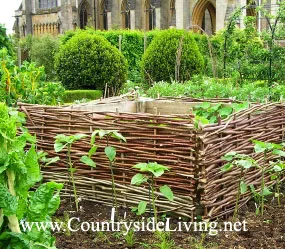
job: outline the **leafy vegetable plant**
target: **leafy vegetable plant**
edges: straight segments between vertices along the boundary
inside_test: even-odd
[[[237,112],[242,110],[248,108],[249,104],[246,102],[243,103],[225,104],[222,103],[214,104],[208,102],[204,102],[194,107],[194,113],[196,116],[196,118],[204,124],[213,123],[217,123],[218,121],[218,117],[222,118],[220,119],[224,119],[226,118],[234,112]]]
[[[152,203],[151,203],[154,214],[155,222],[157,222],[157,212],[155,202],[156,197],[155,194],[156,189],[155,184],[154,178],[162,176],[165,172],[165,171],[169,171],[169,168],[165,166],[159,164],[155,162],[151,162],[147,163],[142,163],[136,164],[133,168],[137,169],[144,173],[144,174],[139,173],[132,177],[131,184],[139,186],[140,185],[144,183],[148,182],[150,187]],[[173,193],[171,189],[168,185],[164,185],[159,188],[160,191],[168,200],[173,201],[174,197]],[[137,212],[138,215],[142,215],[146,211],[147,203],[148,202],[142,201],[138,203]]]
[[[44,222],[51,221],[51,217],[55,212],[59,206],[60,202],[59,192],[63,185],[52,182],[41,184],[34,192],[29,189],[40,182],[42,178],[38,161],[39,157],[36,151],[36,138],[30,134],[23,126],[24,118],[22,114],[12,109],[8,109],[6,105],[0,103],[0,232],[0,248],[4,249],[15,248],[24,249],[51,248],[55,249],[55,241],[48,229],[42,231],[35,228],[28,230],[21,229],[20,224],[27,222]],[[18,136],[18,131],[22,132]]]
[[[77,212],[79,209],[79,204],[78,206],[79,200],[78,202],[76,187],[74,177],[74,173],[76,170],[73,166],[73,164],[71,156],[71,148],[74,142],[86,137],[88,136],[84,134],[77,134],[68,136],[61,134],[60,134],[55,137],[55,142],[54,146],[55,152],[59,152],[63,150],[63,149],[67,147],[68,170],[69,183],[70,182],[70,178],[72,183],[74,196],[75,200],[76,208]]]
[[[235,152],[230,152],[221,158],[229,162],[220,170],[224,172],[229,171],[235,168],[237,168],[240,170],[238,186],[237,194],[236,198],[236,202],[234,211],[233,220],[235,222],[239,206],[239,202],[241,195],[245,194],[247,191],[248,186],[247,185],[244,180],[245,171],[253,167],[256,167],[256,162],[252,158],[247,155],[241,154],[239,154]]]

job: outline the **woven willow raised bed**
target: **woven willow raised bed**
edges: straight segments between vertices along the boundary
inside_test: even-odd
[[[235,171],[223,173],[219,170],[224,163],[220,157],[230,151],[248,154],[253,153],[252,139],[277,143],[284,141],[285,113],[285,105],[276,103],[260,105],[255,105],[249,109],[233,115],[226,121],[220,121],[219,124],[200,126],[198,130],[194,128],[191,106],[205,100],[186,98],[180,100],[132,101],[115,99],[106,104],[104,101],[93,105],[87,104],[68,107],[51,107],[35,105],[19,104],[20,110],[27,114],[27,126],[30,132],[37,134],[38,148],[48,152],[50,156],[60,155],[61,160],[54,165],[42,168],[45,179],[65,183],[64,195],[69,195],[66,159],[65,153],[56,154],[53,147],[54,143],[54,137],[58,134],[71,134],[80,133],[91,134],[95,129],[118,130],[127,138],[127,143],[111,140],[110,144],[117,148],[115,175],[118,203],[129,207],[134,206],[141,200],[148,200],[148,186],[136,187],[130,185],[131,178],[137,172],[131,167],[140,162],[158,162],[172,169],[155,183],[170,185],[175,195],[174,202],[169,202],[160,195],[157,200],[157,205],[160,212],[171,212],[192,218],[202,211],[205,218],[215,218],[232,212],[234,208],[239,172]],[[79,162],[80,157],[87,154],[89,147],[89,139],[85,139],[74,144],[72,148],[72,158],[77,169],[76,174],[76,184],[79,195],[86,199],[112,206],[111,176],[108,163],[103,151],[106,144],[104,140],[98,140],[100,147],[93,159],[97,165],[95,170]],[[246,176],[246,182],[254,184],[258,188],[260,184],[261,172],[253,168]],[[242,197],[241,203],[245,204],[249,199],[249,193]],[[208,100],[206,101],[227,103],[231,100],[221,100]],[[268,175],[265,183],[271,184]]]

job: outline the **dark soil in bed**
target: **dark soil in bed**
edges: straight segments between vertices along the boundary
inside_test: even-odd
[[[80,231],[76,232],[59,232],[55,233],[58,249],[99,249],[104,248],[108,249],[143,248],[161,248],[168,249],[172,248],[177,249],[195,248],[200,249],[204,248],[239,249],[263,249],[276,248],[285,249],[285,215],[284,211],[285,205],[284,196],[280,207],[277,206],[276,200],[267,202],[265,214],[263,218],[255,215],[254,203],[251,203],[239,211],[238,221],[246,221],[246,229],[249,231],[231,232],[220,232],[216,235],[211,235],[207,232],[178,232],[164,233],[166,239],[162,239],[163,236],[153,232],[134,232],[134,235],[125,237],[122,232],[95,232],[91,231],[85,232]],[[83,201],[80,204],[82,211],[78,212],[71,212],[76,208],[70,208],[69,199],[64,199],[56,215],[55,221],[67,223],[68,219],[73,217],[80,218],[80,222],[99,222],[110,221],[111,213],[111,208],[93,202]],[[138,220],[139,218],[128,209],[119,208],[119,217],[123,219],[125,211],[127,215],[124,221]],[[178,218],[171,218],[171,227],[177,226]],[[79,223],[76,219],[72,224],[73,229],[79,228]],[[134,242],[134,246],[130,246],[130,242]],[[222,219],[217,223],[223,224]],[[187,220],[180,220],[181,222]]]

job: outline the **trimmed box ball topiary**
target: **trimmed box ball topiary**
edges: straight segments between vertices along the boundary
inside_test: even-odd
[[[170,29],[170,30],[161,31],[154,39],[146,51],[143,57],[142,66],[145,79],[150,82],[167,81],[176,80],[183,81],[190,80],[193,75],[201,73],[203,71],[204,63],[203,58],[195,41],[191,33],[183,30]]]
[[[63,85],[68,89],[89,89],[104,90],[106,83],[115,90],[119,90],[121,86],[127,79],[127,62],[121,52],[113,46],[102,36],[80,32],[74,36],[65,43],[61,45],[58,53],[56,56],[56,66],[57,74]]]

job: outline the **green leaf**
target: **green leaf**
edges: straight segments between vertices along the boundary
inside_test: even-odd
[[[76,141],[77,141],[83,138],[87,137],[87,135],[85,134],[75,134],[73,137],[73,142]]]
[[[126,138],[120,133],[116,132],[118,131],[113,131],[111,136],[119,140],[121,140],[125,142],[126,142]]]
[[[146,212],[147,202],[143,201],[140,201],[138,205],[137,211],[137,215],[141,215],[145,213]]]
[[[272,180],[276,180],[277,179],[277,175],[271,175],[270,178]]]
[[[247,188],[248,186],[245,182],[241,181],[240,186],[240,193],[243,194],[247,192]]]
[[[278,155],[281,157],[285,157],[285,152],[281,150],[277,149],[274,149],[273,152],[273,154]]]
[[[53,215],[58,208],[60,203],[58,192],[62,189],[63,185],[62,184],[58,184],[54,182],[50,182],[40,185],[31,197],[29,201],[30,203],[28,210],[27,217],[29,222],[34,221],[45,221],[47,220],[47,216],[49,216]]]
[[[137,174],[136,175],[132,177],[131,184],[134,185],[140,185],[145,182],[147,182],[148,178],[144,175],[139,173]]]
[[[262,194],[263,196],[267,196],[272,194],[272,192],[266,187],[264,187]]]
[[[98,146],[92,146],[88,153],[88,155],[90,158],[96,153]]]
[[[45,163],[45,166],[47,166],[56,162],[60,160],[61,159],[57,156],[58,157],[48,158],[42,158],[42,160],[41,161]]]
[[[249,160],[238,160],[237,159],[236,164],[244,168],[245,169],[250,169],[248,168],[252,167],[252,161],[248,159]]]
[[[199,108],[207,110],[208,109],[211,107],[211,103],[207,102],[204,102],[200,104],[195,107],[195,108]]]
[[[221,169],[221,171],[226,172],[226,171],[230,171],[233,167],[233,164],[232,163],[228,163],[224,165]]]
[[[148,164],[146,163],[139,163],[135,165],[132,167],[140,170],[140,171],[144,172],[148,170]]]
[[[3,209],[4,215],[9,216],[13,215],[16,213],[17,209],[17,199],[16,197],[11,195],[8,189],[5,187],[0,183],[0,209]]]
[[[54,147],[55,152],[57,152],[57,153],[61,151],[65,148],[67,144],[64,144],[60,142],[55,142]]]
[[[224,160],[228,161],[232,161],[233,159],[237,154],[236,152],[232,151],[227,153],[221,158]]]
[[[283,170],[281,166],[278,165],[274,165],[273,170],[276,172],[281,172]]]
[[[229,116],[231,113],[232,115],[233,109],[234,108],[228,107],[224,107],[222,108],[218,111],[222,118],[225,117]]]
[[[115,160],[116,154],[116,150],[115,148],[111,146],[107,146],[106,148],[105,146],[105,153],[109,160],[109,161],[113,162]]]
[[[96,167],[96,163],[90,158],[87,156],[82,156],[80,160],[82,162],[91,167],[95,167],[94,168]]]
[[[254,149],[256,154],[257,153],[262,153],[267,149],[263,147],[259,144],[255,144]]]
[[[165,186],[160,187],[160,191],[169,201],[173,201],[174,197],[173,193],[169,186],[167,185],[163,185]]]
[[[164,172],[164,169],[158,169],[154,171],[152,169],[151,171],[155,177],[159,177],[164,174],[165,170]]]

